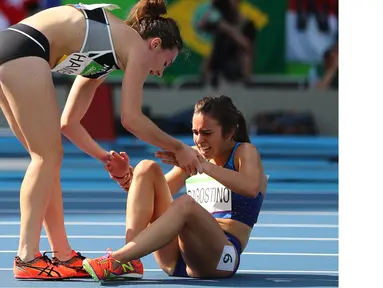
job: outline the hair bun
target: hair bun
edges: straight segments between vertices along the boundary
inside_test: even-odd
[[[163,0],[142,0],[146,2],[144,5],[145,12],[144,10],[144,12],[145,16],[154,17],[159,17],[159,16],[167,14],[167,10],[165,1]]]

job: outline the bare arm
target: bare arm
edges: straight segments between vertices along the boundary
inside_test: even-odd
[[[108,152],[104,150],[101,146],[97,144],[82,125],[81,121],[88,109],[93,99],[96,90],[103,80],[85,78],[81,76],[77,76],[70,91],[68,98],[61,117],[61,127],[62,133],[80,149],[89,155],[104,162],[108,157]]]
[[[231,170],[214,164],[207,161],[200,155],[198,155],[205,173],[230,189],[241,195],[248,197],[256,197],[259,192],[265,192],[267,184],[267,180],[265,176],[258,151],[252,144],[245,143],[240,145],[235,154],[235,164],[238,171]],[[181,189],[185,183],[185,181],[190,175],[186,173],[182,174],[177,174],[178,169],[182,171],[179,167],[174,167],[166,176],[167,181],[172,193]],[[163,163],[177,166],[178,164],[172,152],[160,151],[156,153],[156,157],[160,158]]]
[[[231,190],[241,195],[248,197],[255,197],[261,190],[264,186],[265,175],[261,164],[261,160],[257,150],[252,144],[245,143],[240,146],[236,152],[235,158],[238,158],[238,171],[231,170],[211,163],[206,161],[203,165],[204,172]]]
[[[128,193],[133,176],[134,172],[134,168],[131,166],[129,166],[130,162],[128,155],[124,152],[118,153],[111,151],[111,159],[105,168],[109,173],[111,178],[117,182]],[[165,177],[171,193],[173,195],[177,194],[185,184],[185,180],[189,175],[185,173],[180,167],[175,167],[165,175]]]
[[[189,177],[182,169],[176,166],[174,168],[165,175],[165,177],[171,193],[173,195],[177,194],[185,184],[185,180]]]
[[[126,66],[125,75],[123,79],[122,88],[121,115],[121,120],[123,127],[142,140],[162,149],[175,152],[183,147],[183,143],[164,132],[159,128],[147,117],[142,112],[143,85],[147,77],[149,68],[146,62],[147,57],[142,49],[137,48],[131,50],[131,55],[129,55],[129,60]]]

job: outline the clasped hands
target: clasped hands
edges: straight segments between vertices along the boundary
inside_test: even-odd
[[[128,191],[133,177],[134,169],[130,164],[130,159],[126,152],[122,152],[118,153],[113,150],[109,152],[109,158],[103,163],[105,164],[104,168],[109,174],[111,179],[115,180],[125,191]],[[155,151],[155,156],[160,159],[162,163],[180,167],[179,166],[176,156],[173,152],[165,151]],[[197,157],[203,169],[205,168],[208,162],[196,149],[195,151]]]
[[[130,165],[130,161],[129,157],[126,152],[122,152],[118,153],[113,150],[109,152],[109,158],[103,163],[105,164],[104,169],[109,172],[110,178],[114,180],[119,183],[119,184],[125,191],[129,190],[133,175],[134,168]]]

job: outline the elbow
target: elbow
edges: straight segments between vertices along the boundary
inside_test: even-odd
[[[62,119],[60,125],[61,131],[64,135],[70,130],[71,124],[70,125],[69,121],[63,120]]]
[[[121,118],[121,123],[123,127],[123,128],[132,133],[133,133],[134,127],[134,122],[129,118]]]
[[[257,183],[253,183],[250,185],[249,186],[247,190],[247,193],[250,198],[254,198],[257,197],[258,194],[261,190],[261,186],[260,184],[262,183],[255,182]]]
[[[140,121],[140,115],[136,115],[132,113],[126,113],[126,114],[121,116],[121,123],[124,128],[128,131],[134,134],[139,126]]]
[[[63,118],[61,118],[60,125],[61,132],[66,136],[68,136],[74,128],[76,126],[81,123],[71,119],[71,120]]]

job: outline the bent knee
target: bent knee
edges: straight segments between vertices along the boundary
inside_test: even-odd
[[[193,213],[195,205],[199,205],[192,197],[186,194],[184,194],[176,199],[173,203],[173,205],[175,205],[179,211],[180,213],[185,214],[187,216]]]
[[[163,175],[162,170],[159,164],[152,160],[142,160],[142,161],[138,163],[136,167],[134,169],[134,174],[137,178],[138,177],[153,175],[158,174]]]

